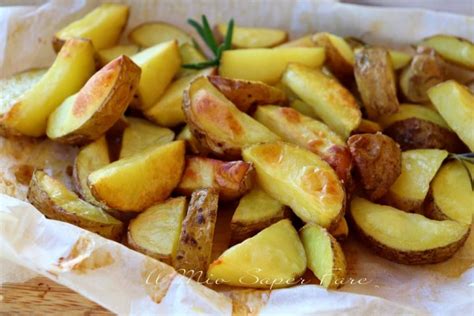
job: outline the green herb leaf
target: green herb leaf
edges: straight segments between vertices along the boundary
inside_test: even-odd
[[[469,168],[466,164],[467,163],[474,164],[474,153],[465,153],[463,154],[450,154],[447,158],[455,159],[461,163],[464,168],[465,169],[470,181],[471,186],[471,190],[474,191],[474,180]]]

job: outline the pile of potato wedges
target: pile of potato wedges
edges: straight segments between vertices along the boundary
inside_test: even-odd
[[[0,135],[11,138],[22,137],[47,138],[66,145],[81,146],[73,167],[73,189],[39,169],[33,173],[27,199],[48,218],[68,222],[124,244],[149,256],[174,266],[177,271],[194,278],[248,288],[275,288],[295,285],[308,268],[325,288],[338,288],[346,279],[345,238],[356,238],[383,258],[403,264],[431,264],[447,260],[459,250],[469,236],[474,209],[472,152],[474,148],[474,44],[468,40],[438,34],[399,50],[319,31],[290,41],[285,30],[234,26],[231,49],[223,51],[218,67],[195,69],[182,66],[204,62],[208,59],[190,34],[166,22],[148,22],[132,29],[125,44],[118,42],[128,21],[129,7],[118,4],[104,4],[56,33],[51,43],[58,56],[48,69],[30,70],[1,80],[0,109]],[[218,218],[231,207],[233,214],[228,228],[230,244],[214,261],[211,257]],[[224,39],[229,25],[217,24],[214,30],[217,41]]]

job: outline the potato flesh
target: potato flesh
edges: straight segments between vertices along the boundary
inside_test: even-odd
[[[1,124],[16,131],[28,136],[38,137],[45,134],[47,125],[48,117],[65,99],[78,91],[95,71],[94,51],[91,42],[79,39],[71,39],[66,42],[57,56],[53,64],[37,83],[20,97],[9,111],[4,117]]]
[[[344,39],[336,35],[324,32],[314,34],[312,39],[316,44],[318,46],[324,47],[326,52],[326,59],[325,63],[330,70],[334,73],[336,77],[340,78],[342,80],[349,78],[353,76],[354,54],[351,48]]]
[[[318,119],[318,117],[314,112],[311,106],[304,102],[298,99],[295,99],[290,103],[290,107],[294,109],[300,113],[306,116],[316,119]]]
[[[449,153],[445,150],[433,149],[416,149],[402,152],[402,170],[401,174],[390,188],[389,192],[394,194],[403,199],[407,199],[417,201],[423,201],[429,189],[429,185],[442,163]]]
[[[411,55],[400,51],[392,50],[388,50],[389,56],[390,57],[393,69],[396,70],[400,69],[404,67],[409,63],[412,58],[412,56]]]
[[[104,49],[103,49],[97,52],[98,55],[102,66],[104,66],[113,60],[121,55],[124,55],[130,57],[134,55],[139,52],[139,47],[135,45],[119,45]]]
[[[472,190],[469,178],[465,169],[459,161],[452,161],[444,165],[443,165],[433,180],[431,185],[433,200],[437,208],[448,218],[467,225],[471,224],[474,213],[474,193]],[[466,164],[472,174],[474,174],[474,165],[467,163]]]
[[[172,80],[175,75],[179,70],[181,66],[181,59],[178,46],[176,41],[168,41],[148,48],[131,57],[132,59],[142,70],[137,94],[140,100],[140,109],[146,109],[154,105],[155,103],[164,92],[166,88]]]
[[[278,45],[277,48],[306,47],[314,47],[316,46],[314,42],[312,40],[313,34],[309,34],[304,36],[285,43]]]
[[[384,129],[396,122],[401,121],[412,118],[417,118],[434,123],[444,128],[449,129],[449,127],[442,117],[435,111],[425,106],[412,104],[401,104],[397,113],[384,116],[378,119],[378,121]]]
[[[252,223],[279,216],[283,216],[284,210],[284,205],[267,194],[261,189],[257,187],[251,190],[250,192],[243,196],[239,202],[238,206],[233,215],[232,222],[248,223]]]
[[[292,208],[296,215],[308,223],[316,223],[324,227],[329,227],[339,220],[342,213],[345,197],[343,188],[334,170],[316,154],[296,146],[285,143],[271,143],[250,146],[243,151],[244,160],[253,163],[257,173],[257,181],[264,191],[279,202]]]
[[[323,64],[325,57],[324,48],[319,48],[297,47],[293,48],[257,49],[245,49],[224,51],[220,64],[219,73],[221,76],[239,79],[261,81],[269,84],[273,84],[277,83],[289,63],[296,62],[311,67],[318,67]]]
[[[428,95],[431,101],[439,113],[451,128],[468,147],[472,151],[474,151],[474,133],[472,132],[472,128],[474,120],[474,95],[465,87],[454,81],[450,80],[437,85],[428,90]]]
[[[130,117],[126,119],[129,125],[124,131],[122,138],[122,144],[119,159],[130,157],[150,147],[155,146],[164,145],[174,140],[174,132],[169,129],[157,126],[142,119]]]
[[[285,219],[280,221],[265,229],[256,235],[228,249],[216,260],[210,265],[206,276],[211,280],[219,280],[231,285],[243,287],[260,288],[278,288],[290,286],[298,282],[297,278],[303,274],[306,268],[306,258],[303,246],[296,231],[289,220]]]
[[[430,47],[434,49],[444,58],[449,61],[462,66],[472,69],[474,69],[474,44],[466,39],[457,38],[453,36],[443,35],[435,35],[435,36],[425,39],[420,43],[421,46],[425,46]]]
[[[244,27],[234,26],[232,40],[232,45],[237,48],[268,48],[273,47],[284,42],[287,38],[287,32],[278,29],[262,28]],[[217,24],[217,30],[220,36],[224,39],[227,32],[227,24]]]
[[[301,229],[299,234],[304,247],[307,258],[307,263],[308,267],[315,275],[320,280],[320,284],[326,288],[337,288],[343,284],[346,273],[346,264],[343,252],[338,242],[323,228],[317,225],[312,224],[308,224]]]
[[[174,198],[153,206],[149,208],[132,220],[129,226],[129,239],[133,240],[133,243],[144,249],[158,259],[164,259],[169,262],[175,256],[181,231],[181,226],[186,210],[186,198],[185,197]]]
[[[204,62],[208,59],[193,45],[195,44],[184,43],[179,46],[180,55],[181,57],[182,65],[188,64],[192,64]],[[199,71],[195,69],[191,69],[182,67],[181,68],[177,75],[177,78],[181,78],[189,75],[198,73]]]
[[[83,38],[91,40],[96,50],[99,50],[113,46],[118,40],[127,22],[129,11],[128,6],[117,4],[103,4],[79,20],[73,22],[61,30],[55,35],[58,39],[63,40],[73,38]]]
[[[142,47],[150,47],[166,42],[173,40],[177,40],[179,45],[185,44],[189,44],[193,45],[193,41],[191,37],[186,33],[182,30],[175,26],[164,22],[153,22],[142,24],[132,30],[129,35],[129,39],[134,43]]]
[[[132,211],[139,212],[149,207],[155,203],[165,200],[177,185],[181,177],[182,171],[184,167],[184,155],[185,147],[183,141],[177,141],[160,146],[155,146],[149,149],[131,157],[119,160],[103,168],[97,170],[90,174],[88,178],[89,185],[94,196],[101,202],[105,203],[109,207],[121,211]]]
[[[356,129],[360,123],[361,117],[361,113],[354,98],[347,89],[346,89],[335,80],[328,77],[319,70],[314,69],[298,64],[289,65],[282,78],[282,82],[286,85],[306,103],[311,106],[314,112],[332,129],[345,139],[349,136],[352,130]]]
[[[450,220],[440,221],[432,220],[418,214],[404,212],[391,207],[375,204],[356,196],[352,201],[351,206],[351,211],[352,217],[358,227],[366,234],[382,244],[394,249],[404,251],[423,251],[442,247],[458,241],[467,233],[469,226],[460,224]]]

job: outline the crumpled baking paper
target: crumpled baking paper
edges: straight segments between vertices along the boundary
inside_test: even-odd
[[[178,274],[170,267],[129,249],[124,246],[66,223],[46,219],[33,206],[25,202],[28,174],[35,168],[42,168],[70,186],[69,171],[77,149],[57,144],[47,140],[6,139],[0,137],[0,255],[10,261],[1,260],[0,282],[22,282],[36,273],[42,274],[72,289],[117,314],[204,314],[227,315],[233,314],[272,315],[460,315],[472,314],[474,307],[473,235],[469,238],[464,247],[449,261],[437,265],[415,266],[404,266],[377,257],[351,236],[343,245],[348,263],[348,276],[345,287],[337,291],[328,291],[314,284],[305,284],[290,288],[269,291],[210,289]],[[163,1],[121,1],[130,3],[131,13],[127,31],[142,22],[156,20],[171,22],[191,31],[185,20],[189,17],[197,18],[204,12],[212,22],[224,22],[233,16],[240,25],[262,25],[286,29],[295,36],[318,30],[359,37],[368,42],[379,42],[389,45],[403,45],[437,33],[448,33],[474,40],[474,17],[411,9],[390,9],[343,4],[332,1],[301,0],[297,1],[278,0],[228,1],[185,0]],[[0,76],[5,77],[19,71],[50,65],[55,56],[50,43],[54,32],[97,6],[101,1],[57,1],[36,6],[0,7]]]

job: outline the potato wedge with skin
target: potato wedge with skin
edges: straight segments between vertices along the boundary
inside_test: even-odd
[[[317,45],[312,41],[313,34],[309,34],[304,36],[303,36],[276,46],[274,47],[277,48],[283,48],[302,47],[314,47]]]
[[[97,52],[100,62],[101,65],[104,66],[118,57],[122,55],[124,55],[128,57],[130,57],[134,55],[139,52],[139,47],[135,45],[118,45],[112,47],[100,50]]]
[[[177,27],[171,24],[164,22],[148,22],[139,25],[130,31],[128,37],[130,41],[139,46],[148,48],[168,41],[176,40],[179,45],[185,44],[189,44],[194,45],[192,37],[184,31]]]
[[[318,67],[323,64],[325,57],[324,49],[319,47],[295,47],[291,48],[259,49],[250,49],[228,50],[223,52],[219,69],[219,75],[226,77],[237,79],[260,81],[271,85],[277,83],[284,72],[289,63],[297,63],[305,65],[309,67]]]
[[[177,272],[194,279],[198,280],[206,273],[211,259],[212,245],[218,208],[218,194],[216,190],[212,189],[197,190],[192,194],[187,213],[182,225],[182,228],[176,253],[172,263]]]
[[[403,94],[408,100],[414,102],[425,103],[429,101],[427,93],[428,89],[444,81],[446,76],[443,66],[443,62],[433,49],[418,47],[416,55],[413,58],[409,66],[403,70],[400,76],[400,87]]]
[[[402,170],[400,175],[390,188],[387,193],[383,198],[383,203],[408,212],[420,212],[421,208],[429,189],[429,185],[444,160],[447,156],[448,152],[444,150],[434,149],[418,149],[406,151],[402,153]]]
[[[56,58],[53,64],[37,83],[35,84],[14,102],[11,106],[8,111],[3,114],[0,119],[0,126],[11,133],[16,134],[21,134],[34,137],[39,137],[45,134],[49,115],[68,97],[76,93],[93,74],[95,71],[94,50],[90,41],[79,39],[71,39],[66,42]]]
[[[385,129],[393,124],[397,122],[403,121],[412,118],[417,118],[421,120],[427,121],[437,125],[445,129],[450,129],[445,120],[434,110],[426,106],[414,104],[401,104],[397,113],[387,115],[379,118],[378,122],[384,130]]]
[[[468,147],[472,151],[474,151],[474,134],[472,131],[472,124],[474,121],[474,95],[465,87],[454,81],[450,80],[437,85],[428,90],[428,95],[431,101],[439,113],[451,128]]]
[[[393,50],[389,49],[388,51],[391,62],[394,70],[398,70],[401,69],[407,65],[412,60],[412,56],[409,54],[401,51]]]
[[[252,145],[244,149],[243,154],[244,160],[253,164],[257,174],[257,182],[266,193],[283,204],[288,205],[299,218],[308,223],[316,223],[324,227],[329,228],[338,222],[344,212],[345,196],[344,189],[335,172],[328,164],[317,155],[307,150],[291,144],[281,142],[273,143]]]
[[[213,188],[218,190],[220,200],[233,200],[243,195],[253,186],[255,178],[255,172],[251,164],[241,161],[231,161],[227,162],[209,158],[199,157],[187,157],[186,164],[181,180],[176,189],[180,193],[186,195],[190,195],[196,190],[208,188]]]
[[[270,48],[278,45],[286,41],[288,37],[287,32],[282,30],[270,28],[262,28],[250,27],[234,26],[232,37],[232,46],[236,48]],[[215,28],[218,37],[222,42],[227,33],[227,24],[218,24]]]
[[[123,233],[123,223],[111,216],[101,209],[80,199],[76,194],[70,191],[59,181],[51,177],[42,171],[38,170],[34,172],[30,184],[28,194],[28,200],[40,211],[49,218],[66,222],[88,230],[109,239],[118,240]]]
[[[394,113],[398,111],[399,103],[397,97],[395,77],[392,64],[388,53],[385,49],[372,47],[374,48],[364,48],[356,51],[355,56],[355,60],[354,72],[358,90],[360,94],[369,119],[376,119],[380,116]]]
[[[357,232],[363,242],[379,255],[389,260],[399,263],[411,265],[439,263],[448,259],[463,245],[469,235],[470,229],[469,225],[465,225],[449,220],[442,221],[432,220],[418,214],[407,213],[391,207],[375,204],[356,196],[351,203],[351,217]]]
[[[297,111],[301,114],[315,119],[319,119],[319,118],[314,112],[311,106],[306,103],[305,102],[298,99],[296,99],[292,101],[291,100],[290,107],[293,109]]]
[[[83,88],[75,95],[65,100],[50,116],[48,120],[47,131],[47,136],[55,141],[68,144],[83,144],[97,139],[115,124],[123,114],[132,100],[140,80],[140,68],[127,57],[122,55],[108,64],[90,78]]]
[[[127,118],[129,125],[124,130],[122,138],[122,144],[119,159],[121,159],[129,157],[139,153],[148,148],[166,144],[172,142],[175,136],[172,130],[155,125],[145,120],[132,117]]]
[[[211,263],[207,272],[207,277],[211,280],[220,280],[227,284],[235,286],[251,288],[263,288],[272,289],[286,287],[299,283],[298,278],[306,271],[306,257],[304,249],[297,232],[288,219],[284,219],[263,230],[256,235],[228,249],[217,259]]]
[[[437,35],[427,38],[420,42],[420,45],[430,47],[434,49],[445,59],[451,62],[470,69],[474,69],[474,44],[468,40],[462,38],[446,35]]]
[[[370,200],[377,200],[387,193],[392,185],[401,174],[401,152],[398,144],[389,137],[377,132],[376,134],[357,134],[350,137],[347,142],[353,159],[357,178],[358,178],[364,190],[367,194]]]
[[[340,136],[335,133],[331,130],[323,123],[301,114],[292,108],[273,106],[259,106],[254,114],[254,118],[272,131],[286,141],[300,146],[319,155],[324,160],[333,168],[341,181],[345,183],[349,180],[352,166],[352,162],[351,155],[345,143]]]
[[[283,219],[291,217],[291,212],[289,208],[272,198],[261,189],[256,187],[242,197],[232,217],[231,224],[231,239],[233,243],[238,243],[254,235],[265,228]]]
[[[471,225],[474,213],[474,192],[471,187],[470,179],[464,166],[459,161],[453,160],[443,165],[440,169],[431,183],[431,187],[428,198],[425,202],[424,213],[427,217],[439,220],[444,220],[449,219],[464,224]],[[464,164],[469,170],[471,174],[474,174],[474,165],[469,163]]]
[[[353,52],[349,44],[342,38],[336,35],[324,32],[313,34],[312,41],[318,46],[325,47],[326,57],[325,63],[331,71],[338,79],[343,80],[350,79],[353,75],[353,69],[355,61]]]
[[[182,140],[186,142],[186,148],[192,152],[194,154],[198,154],[202,156],[206,156],[208,152],[208,151],[201,146],[199,142],[194,136],[191,131],[188,125],[185,125],[181,131],[178,135],[176,139],[178,140]]]
[[[259,105],[266,105],[270,104],[275,105],[287,105],[288,100],[284,92],[281,90],[268,85],[262,82],[233,79],[217,76],[209,76],[208,80],[228,99],[241,111],[246,113],[251,112]]]
[[[162,43],[148,48],[131,57],[132,60],[142,69],[140,81],[137,93],[138,97],[138,108],[144,110],[145,110],[154,105],[163,93],[175,75],[180,70],[181,64],[181,59],[177,42],[175,40]]]
[[[359,134],[370,133],[374,134],[378,132],[382,132],[382,128],[380,124],[367,119],[362,119],[360,124],[359,125],[352,133],[353,134]]]
[[[130,223],[128,227],[127,241],[127,245],[133,249],[170,265],[175,257],[181,232],[181,228],[184,216],[187,209],[187,202],[185,197],[178,197],[169,199],[162,203],[153,206],[141,213],[134,219]]]
[[[246,114],[242,112],[231,102],[209,81],[207,77],[197,77],[188,87],[184,92],[183,101],[183,110],[185,114],[186,120],[193,134],[198,140],[201,145],[218,156],[224,156],[228,159],[237,158],[241,155],[242,148],[252,144],[279,140],[279,137],[255,120]]]
[[[140,212],[154,204],[165,200],[179,183],[184,166],[184,158],[185,146],[183,141],[176,141],[168,144],[152,147],[136,155],[116,161],[106,166],[91,173],[88,178],[88,183],[92,193],[96,199],[113,209],[120,211],[127,211]]]
[[[340,241],[344,241],[348,237],[349,233],[349,228],[346,220],[343,216],[336,226],[332,229],[328,231],[336,240]]]
[[[320,70],[313,69],[299,64],[290,64],[282,77],[282,82],[287,86],[299,97],[306,103],[311,106],[316,115],[322,119],[327,125],[345,139],[350,135],[351,131],[359,126],[361,118],[361,113],[356,101],[349,91],[336,81],[323,74]]]
[[[120,36],[128,21],[129,9],[126,5],[107,3],[109,4],[102,4],[82,18],[73,22],[55,34],[53,41],[53,47],[57,53],[58,52],[66,40],[73,38],[82,38],[91,40],[95,49],[99,50],[110,47],[116,44],[120,37]]]
[[[307,263],[308,267],[320,281],[320,285],[326,288],[340,288],[344,283],[347,272],[345,257],[341,247],[335,238],[329,234],[327,230],[315,224],[306,224],[299,232],[300,238],[303,244],[307,258]]]
[[[179,46],[180,55],[181,57],[182,65],[199,63],[207,61],[207,58],[192,44],[188,43],[184,43]],[[176,76],[176,77],[181,78],[189,75],[198,73],[199,71],[195,69],[191,69],[182,67]]]
[[[164,93],[153,106],[146,110],[144,114],[149,120],[160,125],[168,127],[174,127],[185,122],[185,117],[182,109],[183,97],[183,92],[194,79],[200,76],[212,75],[216,71],[215,68],[208,68],[185,77],[180,78],[170,84],[167,88]]]

